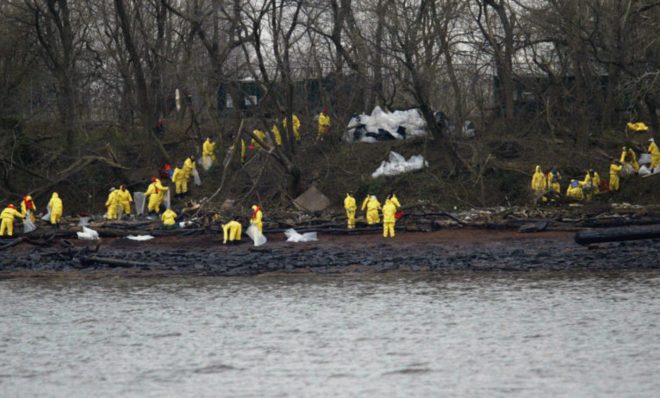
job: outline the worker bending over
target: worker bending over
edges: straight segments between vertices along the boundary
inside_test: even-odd
[[[166,209],[161,216],[161,219],[164,227],[168,229],[175,228],[176,226],[176,221],[177,215],[174,211],[170,209]]]
[[[375,195],[368,195],[363,202],[361,209],[366,212],[366,220],[368,225],[376,224],[380,222],[379,211],[381,207],[380,203]]]
[[[180,196],[186,194],[188,191],[188,180],[185,175],[182,169],[178,167],[175,167],[174,172],[172,176],[172,180],[175,185],[175,192],[176,196]]]
[[[8,237],[13,237],[13,226],[15,217],[24,218],[25,216],[19,212],[14,204],[9,204],[0,214],[1,223],[0,226],[0,236],[4,237],[6,232]]]
[[[159,179],[154,176],[151,180],[152,181],[144,195],[149,197],[148,206],[148,213],[160,213],[160,206],[164,197],[164,193],[169,189],[162,185]]]
[[[33,223],[37,220],[36,219],[35,213],[37,209],[32,197],[29,194],[25,196],[21,202],[21,213],[24,217],[28,214],[30,215],[30,219]]]
[[[238,222],[236,218],[235,218],[222,226],[223,232],[223,244],[227,244],[228,241],[230,244],[241,240],[242,230],[242,225]]]
[[[347,220],[347,229],[355,229],[355,215],[357,208],[355,199],[351,193],[347,193],[344,202],[344,207],[346,212]]]
[[[567,197],[573,199],[581,201],[585,198],[584,197],[583,190],[578,181],[574,179],[572,179],[567,189],[566,194]]]

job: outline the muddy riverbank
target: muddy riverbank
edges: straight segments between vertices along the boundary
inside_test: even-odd
[[[355,236],[319,235],[319,241],[307,243],[287,243],[281,233],[268,235],[269,243],[256,248],[247,240],[236,246],[223,246],[216,235],[204,235],[185,237],[160,237],[149,241],[137,242],[119,238],[105,238],[98,241],[63,241],[53,247],[40,247],[23,243],[0,252],[0,278],[68,272],[98,272],[154,274],[168,273],[206,275],[252,275],[276,272],[303,272],[326,273],[353,272],[381,272],[399,270],[457,271],[498,271],[640,269],[660,268],[658,256],[660,240],[648,240],[602,244],[585,248],[574,243],[572,232],[552,231],[526,234],[510,231],[498,231],[463,229],[451,229],[426,233],[401,233],[394,239],[385,239],[376,234]]]

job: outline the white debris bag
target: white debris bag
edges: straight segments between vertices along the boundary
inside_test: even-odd
[[[624,164],[620,174],[621,174],[622,177],[626,177],[636,174],[632,165],[628,163],[625,164]]]
[[[154,239],[154,236],[148,235],[128,235],[126,238],[130,240],[137,241],[145,241],[149,240]]]
[[[98,232],[89,228],[82,226],[83,231],[81,232],[77,232],[77,235],[78,239],[85,240],[98,240],[99,238]]]
[[[427,135],[428,131],[426,122],[418,109],[398,110],[390,113],[383,111],[379,106],[375,107],[370,115],[365,114],[355,115],[350,120],[343,138],[347,142],[373,142],[396,139],[401,140],[406,138],[423,136]]]
[[[33,231],[36,230],[36,226],[34,224],[31,219],[31,211],[28,211],[23,223],[24,229],[24,233],[28,233]]]
[[[254,246],[260,246],[266,243],[267,242],[267,238],[261,233],[255,225],[251,225],[247,230],[246,233],[253,241],[254,242]]]
[[[194,177],[194,184],[197,186],[201,186],[202,182],[198,171],[195,167],[192,171],[193,179]]]
[[[428,166],[428,162],[424,160],[423,155],[415,155],[407,160],[401,155],[391,150],[388,161],[383,161],[376,171],[372,174],[372,178],[377,178],[381,176],[392,176],[405,173],[412,171],[421,169]]]
[[[651,155],[648,153],[641,153],[639,157],[638,162],[640,165],[644,165],[652,163],[651,162]]]
[[[202,166],[205,171],[208,171],[211,167],[213,163],[213,159],[209,156],[202,156],[202,157],[199,161],[200,165]]]
[[[638,173],[640,176],[644,176],[651,175],[652,173],[650,169],[644,165],[642,166],[641,166],[638,172]]]
[[[165,193],[164,195],[163,202],[166,208],[166,209],[170,209],[171,207],[170,190],[168,189]]]
[[[316,241],[318,240],[317,236],[317,232],[310,232],[301,234],[292,228],[285,231],[284,233],[287,238],[287,242],[305,242]]]
[[[47,212],[41,219],[44,221],[50,221],[52,211],[50,206],[47,207]]]
[[[136,213],[137,215],[141,215],[144,214],[144,211],[146,199],[145,194],[142,192],[135,192],[133,196],[135,205]]]

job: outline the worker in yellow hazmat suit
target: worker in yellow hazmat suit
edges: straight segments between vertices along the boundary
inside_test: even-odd
[[[391,199],[387,199],[382,209],[383,217],[383,237],[387,238],[389,234],[390,238],[394,238],[395,234],[395,227],[396,219],[395,215],[397,210],[396,206]]]
[[[347,229],[355,229],[355,215],[357,208],[356,201],[351,193],[347,193],[344,202],[344,207],[346,212],[347,220]]]
[[[600,187],[601,181],[600,177],[598,173],[592,169],[591,170],[590,168],[589,173],[590,174],[593,186],[593,192],[595,193],[599,193],[600,191]]]
[[[617,160],[612,160],[610,167],[610,174],[609,187],[610,191],[614,192],[619,191],[620,187],[620,179],[619,175],[622,169],[621,163]]]
[[[542,172],[541,166],[537,165],[531,181],[531,188],[534,193],[538,194],[542,194],[547,188],[547,179],[546,175]]]
[[[366,203],[366,220],[368,225],[376,224],[380,222],[379,210],[381,209],[381,205],[376,196],[372,195]]]
[[[149,197],[148,206],[148,212],[160,213],[160,206],[162,202],[164,197],[164,193],[169,189],[163,186],[158,178],[152,177],[151,181],[152,181],[144,195]]]
[[[301,123],[299,119],[296,114],[293,114],[291,118],[292,118],[293,130],[293,135],[296,141],[296,142],[300,142],[301,139],[300,130]],[[283,127],[287,129],[288,118],[284,118],[283,123]]]
[[[561,180],[561,175],[559,171],[558,171],[556,167],[553,167],[549,173],[547,175],[547,187],[557,193],[561,193],[561,186],[560,182]]]
[[[257,205],[253,205],[251,208],[252,211],[250,220],[250,224],[256,226],[260,233],[263,233],[263,221],[262,223],[263,214],[262,209]]]
[[[594,191],[594,183],[592,174],[587,170],[583,179],[583,180],[577,182],[582,190],[583,196],[586,201],[590,201],[592,199]]]
[[[202,146],[202,152],[203,156],[211,158],[212,160],[216,160],[215,150],[216,146],[216,143],[212,141],[211,137],[207,137],[205,141]]]
[[[47,207],[51,209],[50,221],[52,225],[59,225],[63,212],[63,203],[56,191],[52,195]]]
[[[127,190],[126,186],[122,184],[117,192],[118,199],[119,203],[119,207],[121,208],[124,214],[129,215],[131,214],[131,204],[133,200],[131,193]]]
[[[323,140],[329,132],[331,124],[331,120],[326,107],[325,106],[318,116],[318,128],[317,141]]]
[[[162,213],[161,217],[160,217],[163,224],[166,228],[174,228],[176,225],[176,219],[177,215],[173,210],[169,209],[167,209]]]
[[[175,167],[172,177],[172,181],[174,182],[175,186],[175,192],[177,196],[182,195],[188,192],[188,180],[185,175],[182,169],[178,167]]]
[[[186,183],[187,183],[193,173],[193,170],[196,170],[195,159],[195,157],[191,155],[184,161],[182,169]]]
[[[242,232],[242,226],[235,218],[227,223],[222,225],[223,233],[223,244],[227,244],[227,242],[232,243],[236,241],[240,241]]]
[[[573,179],[572,179],[567,189],[566,194],[567,197],[577,200],[583,200],[584,198],[583,192],[582,188],[577,180]]]
[[[401,205],[398,199],[394,193],[395,192],[390,192],[390,193],[386,199],[386,201],[389,200],[394,204],[397,210],[398,211],[401,207]]]
[[[31,221],[34,223],[36,219],[35,213],[37,209],[32,197],[29,194],[25,196],[21,202],[21,215],[26,216],[29,212]]]
[[[106,215],[107,220],[116,220],[118,217],[118,208],[119,202],[117,193],[119,192],[113,187],[110,189],[108,197],[105,204],[107,210]]]
[[[660,167],[660,150],[656,144],[653,138],[649,139],[650,144],[647,151],[651,156],[651,163],[650,168],[652,172],[656,167]]]
[[[16,208],[13,204],[9,204],[0,214],[1,223],[0,226],[0,236],[4,237],[6,232],[9,237],[13,236],[13,226],[15,217],[24,218],[24,217]]]

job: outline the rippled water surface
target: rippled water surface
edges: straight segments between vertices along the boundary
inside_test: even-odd
[[[317,276],[277,276],[242,278],[185,278],[19,279],[0,281],[0,396],[90,397],[95,396],[250,396],[423,396],[658,396],[660,388],[660,272],[629,272],[589,274],[530,273],[400,274]]]

